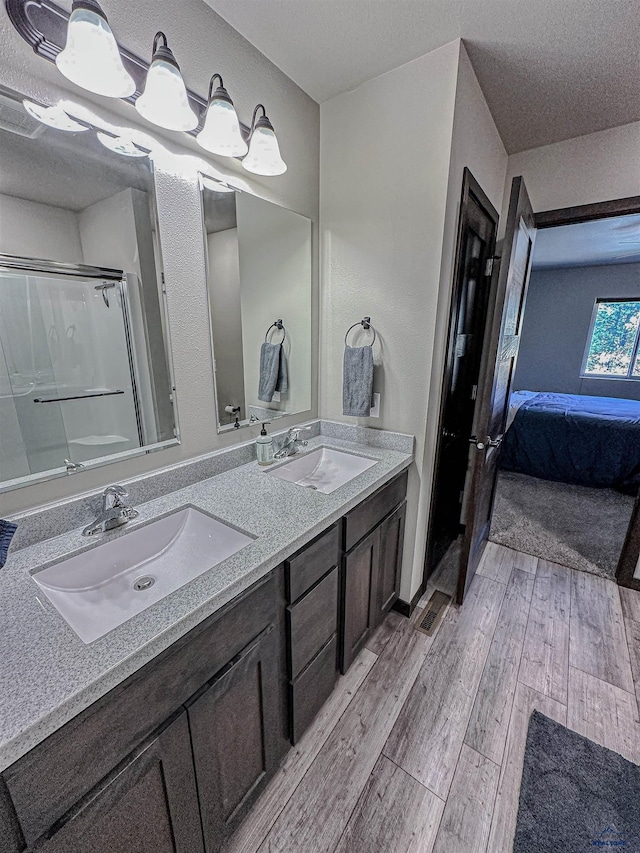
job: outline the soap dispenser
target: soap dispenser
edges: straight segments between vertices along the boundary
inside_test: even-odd
[[[273,447],[273,441],[271,436],[267,434],[265,421],[263,422],[261,431],[256,441],[257,460],[259,465],[264,466],[272,464],[274,460]]]

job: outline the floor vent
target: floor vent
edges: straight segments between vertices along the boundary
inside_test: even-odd
[[[416,623],[416,629],[429,636],[433,635],[446,610],[447,606],[451,601],[451,596],[440,591],[435,591],[429,600]]]

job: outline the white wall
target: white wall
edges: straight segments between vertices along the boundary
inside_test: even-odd
[[[416,434],[416,464],[410,473],[408,514],[401,588],[401,599],[410,602],[422,580],[436,427],[450,295],[453,257],[463,168],[468,165],[497,208],[501,202],[507,156],[463,46],[457,41],[321,105],[321,269],[322,297],[320,406],[322,416],[341,419],[343,337],[347,326],[369,314],[377,329],[375,390],[382,392],[381,420],[361,419],[361,424]]]
[[[506,211],[512,177],[523,176],[535,212],[640,195],[640,122],[618,127],[511,155],[508,162],[503,209]]]
[[[0,253],[70,263],[82,263],[83,259],[77,215],[72,211],[15,197],[0,194]]]
[[[198,177],[205,153],[190,139],[146,126],[146,130],[164,140],[167,148],[176,154],[156,163],[159,229],[165,276],[182,444],[178,447],[0,495],[0,516],[70,495],[93,490],[126,477],[167,465],[257,435],[257,429],[217,436],[207,299],[206,272]],[[114,7],[109,19],[123,46],[142,56],[147,56],[156,30],[169,24],[171,44],[189,86],[205,96],[212,71],[221,71],[242,119],[249,121],[254,104],[263,102],[275,127],[288,168],[287,174],[276,178],[254,178],[236,164],[211,156],[212,171],[244,182],[248,188],[313,220],[315,230],[318,222],[319,108],[297,86],[200,0],[183,0],[177,17],[175,3],[168,0],[139,0]],[[3,16],[0,22],[0,82],[30,97],[51,102],[62,96],[90,105],[95,114],[118,117],[121,124],[137,125],[137,115],[130,105],[111,99],[105,109],[105,99],[85,93],[68,83],[52,64],[38,58]],[[317,276],[313,280],[314,327],[311,351],[317,344]],[[315,400],[317,369],[314,363],[311,399]],[[283,420],[283,427],[301,420],[301,416]],[[183,156],[183,150],[198,156],[201,162]]]
[[[379,334],[374,350],[376,369],[374,390],[382,392],[380,420],[358,419],[361,424],[414,434],[417,438],[416,465],[411,468],[401,598],[409,600],[417,586],[412,579],[423,559],[414,550],[424,454],[424,428],[427,408],[441,260],[459,48],[456,41],[321,105],[321,279],[322,283],[320,404],[322,417],[353,421],[342,416],[342,363],[346,328],[369,314]],[[350,340],[365,343],[369,339],[363,331],[362,337]]]
[[[242,406],[241,419],[248,417],[245,399],[241,306],[238,241],[238,227],[209,234],[207,238],[208,254],[208,284],[210,293],[212,333],[215,341],[216,381],[220,424],[232,423],[233,417],[224,412],[225,405]]]

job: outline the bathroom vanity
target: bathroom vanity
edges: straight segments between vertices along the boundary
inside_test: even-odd
[[[334,688],[340,670],[344,672],[398,597],[409,454],[354,445],[318,436],[310,444],[353,449],[378,460],[376,465],[330,495],[321,495],[246,465],[194,486],[204,509],[211,510],[202,494],[223,494],[225,477],[271,494],[275,504],[308,502],[306,542],[298,548],[285,545],[300,540],[295,522],[277,544],[278,564],[253,575],[249,572],[259,540],[231,558],[249,581],[248,585],[76,714],[65,711],[60,725],[44,739],[32,730],[24,736],[41,741],[5,767],[0,776],[0,853],[41,850],[47,853],[104,853],[121,850],[193,853],[219,850],[243,819],[292,745],[299,740]],[[77,637],[68,638],[79,656],[127,628],[127,624],[84,648]],[[199,503],[188,488],[164,501]],[[148,615],[170,607],[180,590],[149,608]],[[261,539],[272,536],[268,518]],[[317,521],[327,520],[318,534]]]

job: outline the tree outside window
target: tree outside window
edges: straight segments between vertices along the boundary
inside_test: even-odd
[[[597,300],[595,305],[593,325],[582,374],[597,377],[640,378],[640,357],[639,353],[640,331],[640,300]]]

